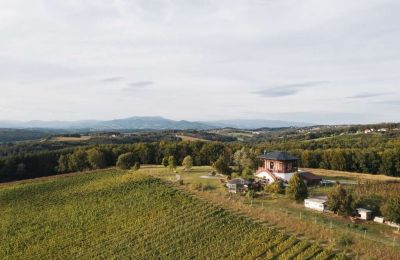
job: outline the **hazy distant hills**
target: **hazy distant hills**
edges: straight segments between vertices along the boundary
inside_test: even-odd
[[[61,129],[79,129],[102,130],[143,129],[159,130],[168,129],[184,130],[188,129],[201,130],[206,129],[223,128],[227,127],[245,129],[254,129],[266,127],[274,128],[277,127],[299,127],[310,126],[313,124],[272,120],[223,120],[217,121],[197,122],[181,120],[179,121],[168,119],[161,117],[131,117],[129,118],[119,119],[102,121],[98,120],[66,121],[41,121],[37,120],[33,121],[0,121],[0,128],[21,128],[19,129],[32,128]]]
[[[271,128],[288,127],[306,127],[314,125],[314,124],[307,123],[301,122],[293,122],[277,120],[249,119],[239,119],[237,120],[224,120],[212,121],[204,122],[204,123],[215,126],[215,127],[220,128],[231,127],[229,128],[248,129]]]

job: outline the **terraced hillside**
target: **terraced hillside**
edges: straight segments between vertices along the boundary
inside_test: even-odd
[[[326,259],[334,257],[327,251],[322,250],[318,245],[299,240],[274,229],[265,227],[246,218],[229,212],[214,205],[192,197],[164,183],[160,180],[140,174],[117,170],[105,170],[76,176],[0,186],[0,259],[13,259],[17,258],[28,259],[61,258],[66,259],[87,258],[125,258],[130,257],[136,259],[222,259],[268,258],[283,259],[304,259],[309,258]]]

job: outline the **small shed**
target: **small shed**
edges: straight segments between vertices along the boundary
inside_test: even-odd
[[[303,180],[306,184],[306,185],[310,186],[315,185],[320,185],[322,180],[322,178],[310,172],[300,172],[300,175]]]
[[[246,190],[251,183],[251,181],[246,180],[242,178],[237,178],[235,179],[229,180],[226,185],[228,187],[228,191],[231,193],[240,193],[246,191]]]
[[[368,220],[372,219],[372,211],[367,209],[362,208],[358,208],[356,209],[357,211],[357,217],[360,219],[364,220]]]
[[[308,208],[322,212],[324,212],[326,205],[327,199],[323,198],[309,198],[304,200],[304,205],[307,209]]]

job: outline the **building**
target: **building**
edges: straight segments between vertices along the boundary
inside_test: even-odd
[[[305,172],[301,171],[299,172],[301,177],[308,187],[309,186],[316,185],[320,185],[322,181],[322,178],[309,172]]]
[[[289,154],[285,152],[275,151],[270,153],[262,155],[258,157],[261,161],[262,164],[256,172],[256,176],[262,179],[264,179],[271,183],[279,179],[287,183],[293,175],[298,171],[298,158]]]
[[[238,193],[245,192],[248,188],[251,183],[251,182],[242,178],[238,178],[230,180],[229,180],[226,185],[228,187],[228,191],[231,193]]]
[[[358,208],[356,209],[357,213],[357,218],[364,220],[368,220],[372,219],[372,211],[367,209],[362,208]]]
[[[325,198],[309,198],[304,200],[304,205],[307,209],[308,208],[322,212],[324,212],[325,211],[327,199]]]
[[[309,172],[298,171],[298,158],[285,152],[275,151],[270,153],[264,154],[258,157],[260,159],[261,165],[256,172],[256,176],[261,179],[265,180],[269,184],[279,180],[284,183],[288,183],[291,178],[295,173],[299,172],[300,176],[307,185],[319,185],[323,179]]]

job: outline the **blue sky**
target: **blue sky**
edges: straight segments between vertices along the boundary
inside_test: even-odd
[[[0,119],[30,120],[35,119],[52,120],[108,119],[136,116],[164,116],[172,119],[205,120],[248,118],[278,119],[319,123],[362,123],[392,121],[400,121],[400,15],[400,2],[385,0],[357,0],[353,1],[333,0],[303,0],[197,1],[193,0],[171,1],[101,1],[74,0],[68,1],[44,0],[3,0],[0,9]]]

